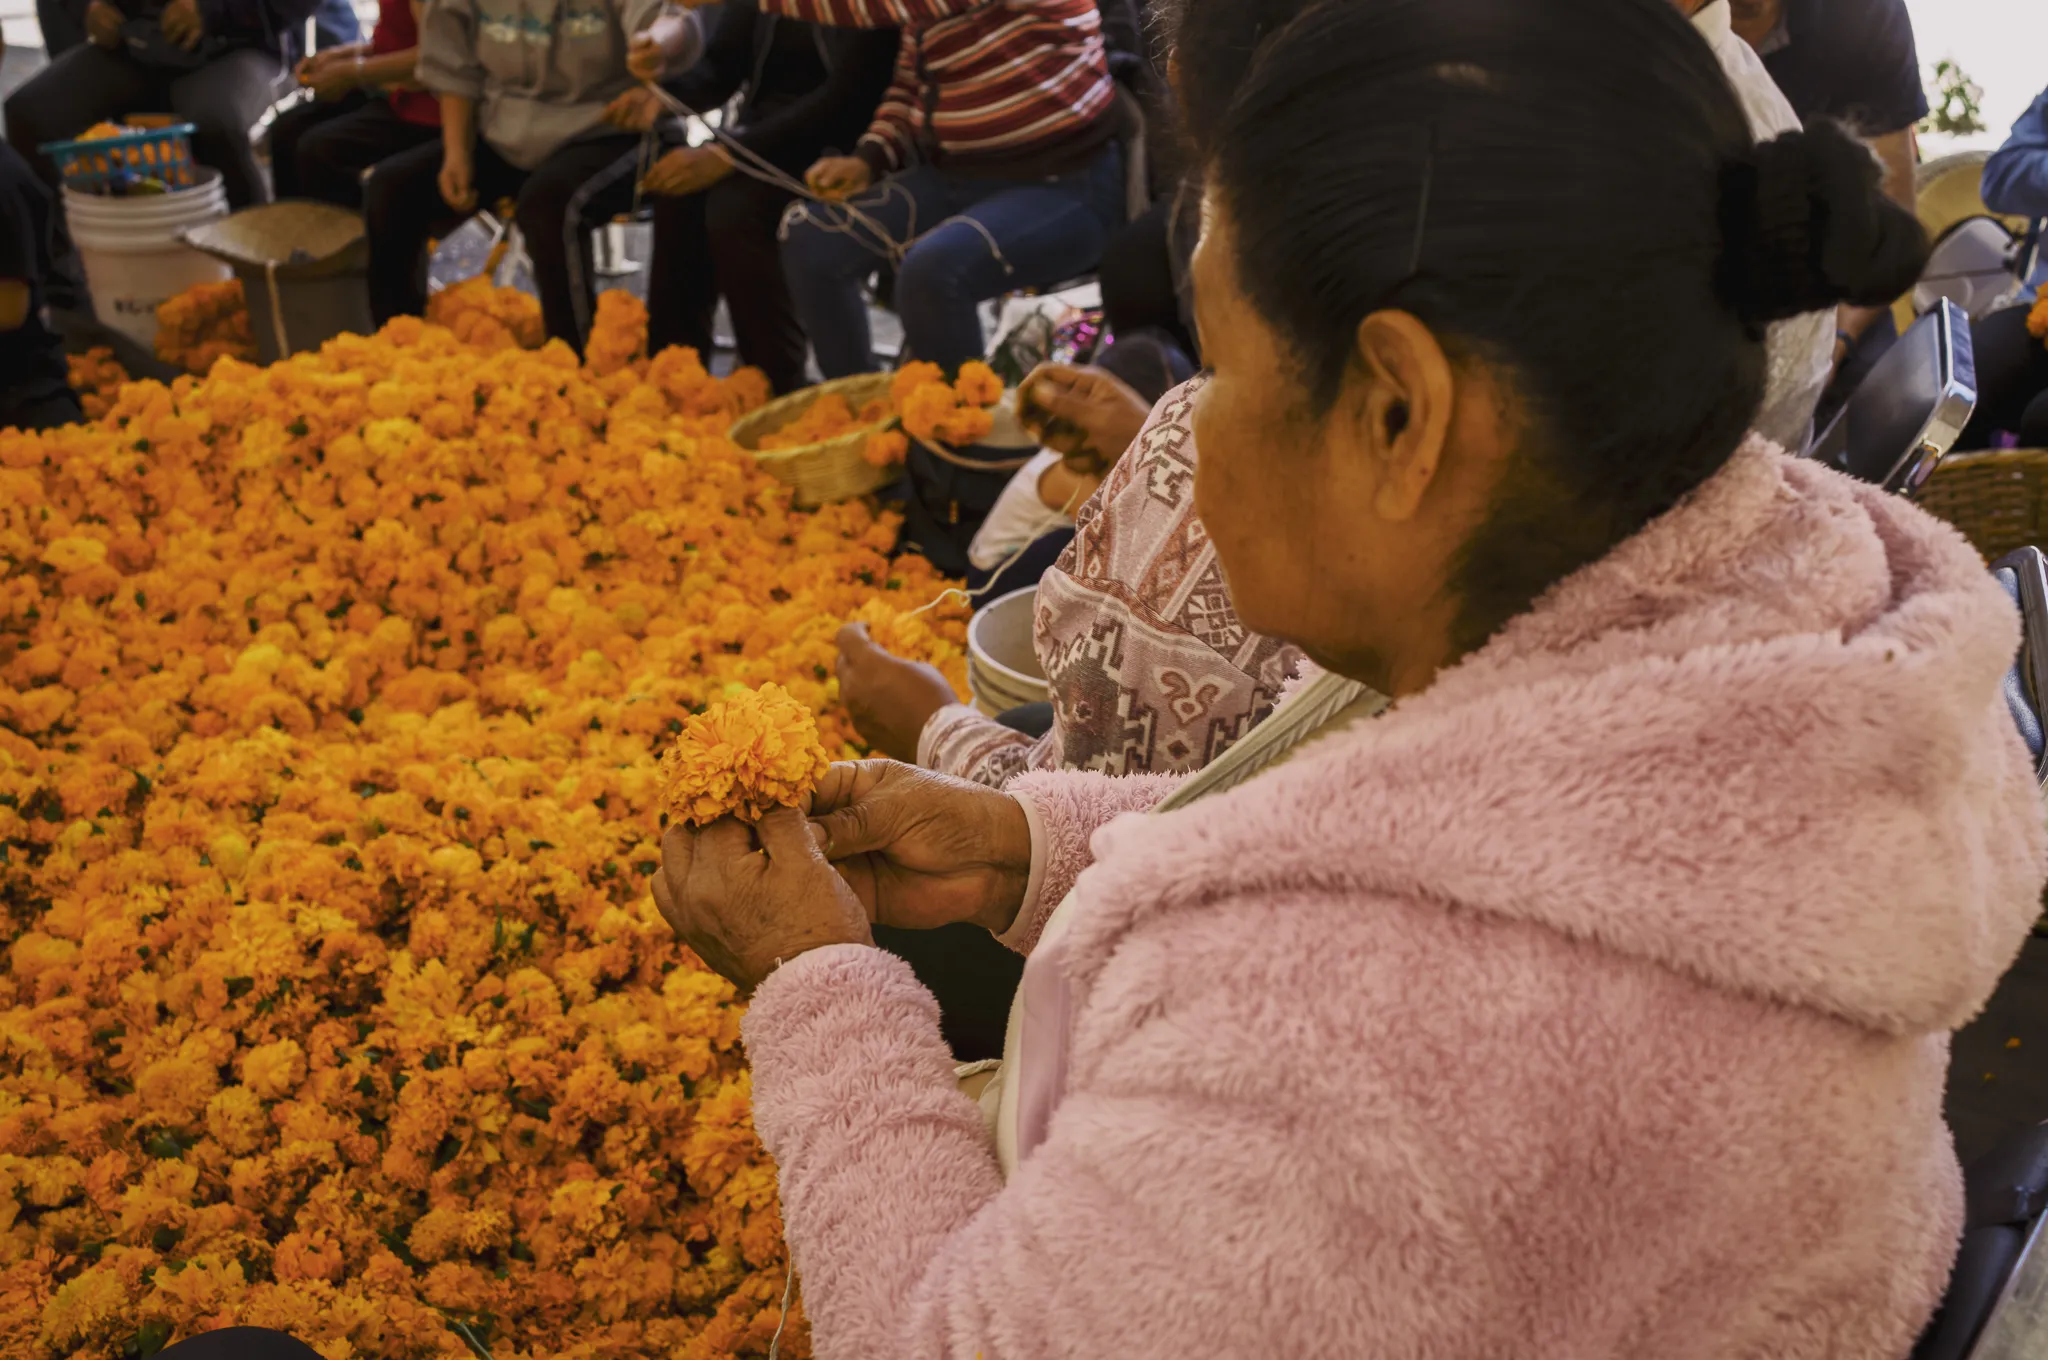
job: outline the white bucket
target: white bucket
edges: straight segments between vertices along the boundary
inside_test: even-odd
[[[1036,655],[1034,642],[1036,586],[1009,593],[983,606],[969,621],[968,679],[978,707],[992,717],[1011,709],[1048,700],[1051,693]]]
[[[192,188],[161,195],[115,198],[64,190],[66,222],[83,264],[98,321],[151,352],[157,330],[156,307],[198,283],[223,281],[233,276],[229,266],[180,242],[178,232],[226,215],[227,205],[218,172],[203,169],[201,182]]]

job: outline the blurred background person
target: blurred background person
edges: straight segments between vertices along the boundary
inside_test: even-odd
[[[379,0],[379,17],[370,41],[320,50],[300,62],[294,75],[315,97],[277,116],[270,133],[273,179],[277,198],[312,198],[355,210],[363,206],[362,175],[373,165],[396,154],[438,142],[440,118],[438,97],[412,84],[418,56],[417,22],[423,7],[417,0]]]
[[[301,41],[298,32],[315,9],[315,0],[89,0],[81,15],[85,41],[64,51],[5,100],[7,139],[54,191],[61,184],[57,168],[38,148],[45,143],[74,138],[93,124],[137,112],[166,111],[195,126],[191,148],[196,161],[219,171],[230,204],[238,208],[268,201],[270,189],[250,138],[251,130],[288,86],[287,53],[295,54]]]
[[[631,198],[636,138],[607,124],[607,109],[636,80],[626,65],[629,36],[647,32],[661,12],[661,0],[559,0],[539,14],[518,0],[432,0],[421,18],[417,80],[439,97],[441,139],[383,160],[372,169],[363,198],[369,243],[371,310],[379,325],[396,315],[417,315],[426,304],[425,247],[428,239],[503,197],[515,197],[517,220],[533,270],[547,332],[580,351],[595,305],[592,227],[607,217],[605,206]]]
[[[681,343],[708,358],[713,352],[712,324],[718,298],[725,297],[741,362],[763,369],[778,395],[805,386],[808,343],[784,274],[778,228],[794,193],[736,168],[728,151],[714,141],[698,147],[670,146],[653,165],[643,184],[653,208],[654,255],[648,281],[650,352]],[[745,148],[796,180],[831,149],[853,145],[867,128],[891,79],[899,43],[897,30],[824,26],[764,11],[752,0],[731,0],[701,13],[710,30],[700,58],[684,70],[656,39],[635,48],[635,74],[660,79],[664,89],[692,111],[713,112],[741,95],[739,108],[724,130]],[[622,94],[608,115],[616,125],[637,132],[665,124],[662,103],[647,89]]]

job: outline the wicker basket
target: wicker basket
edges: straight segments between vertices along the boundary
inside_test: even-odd
[[[799,418],[819,396],[840,393],[854,410],[889,393],[890,374],[861,375],[829,382],[781,398],[737,421],[729,434],[736,445],[754,453],[762,469],[795,489],[797,505],[807,508],[854,498],[877,491],[898,477],[897,469],[871,465],[863,455],[868,435],[881,426],[866,426],[828,440],[789,449],[758,451],[757,442]]]
[[[1995,561],[2020,548],[2048,543],[2043,526],[2044,491],[2048,491],[2048,450],[2019,450],[1952,456],[1944,461],[1916,498],[1925,509],[1958,527],[1988,561]]]

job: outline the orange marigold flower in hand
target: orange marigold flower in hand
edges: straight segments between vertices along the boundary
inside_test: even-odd
[[[668,815],[700,826],[729,814],[755,821],[775,806],[796,806],[816,785],[830,766],[812,712],[772,682],[754,691],[742,691],[686,720],[681,734],[661,762],[662,808]]]

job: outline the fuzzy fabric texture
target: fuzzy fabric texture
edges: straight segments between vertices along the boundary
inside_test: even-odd
[[[1909,505],[1754,444],[1685,505],[1554,591],[1483,650],[1377,721],[1331,736],[1245,786],[1167,816],[1120,816],[1164,792],[1085,774],[1034,775],[1028,792],[1067,873],[1098,826],[1063,929],[1029,965],[1063,969],[1069,1031],[1046,1136],[1004,1185],[976,1107],[957,1091],[932,1002],[899,960],[854,946],[805,954],[767,980],[746,1019],[759,1130],[780,1165],[786,1223],[821,1357],[1272,1357],[1903,1357],[1942,1293],[1960,1226],[1960,1176],[1941,1112],[1949,1033],[1982,1006],[2034,920],[2048,858],[2040,801],[1999,691],[2019,636],[2013,610],[1959,536]]]

